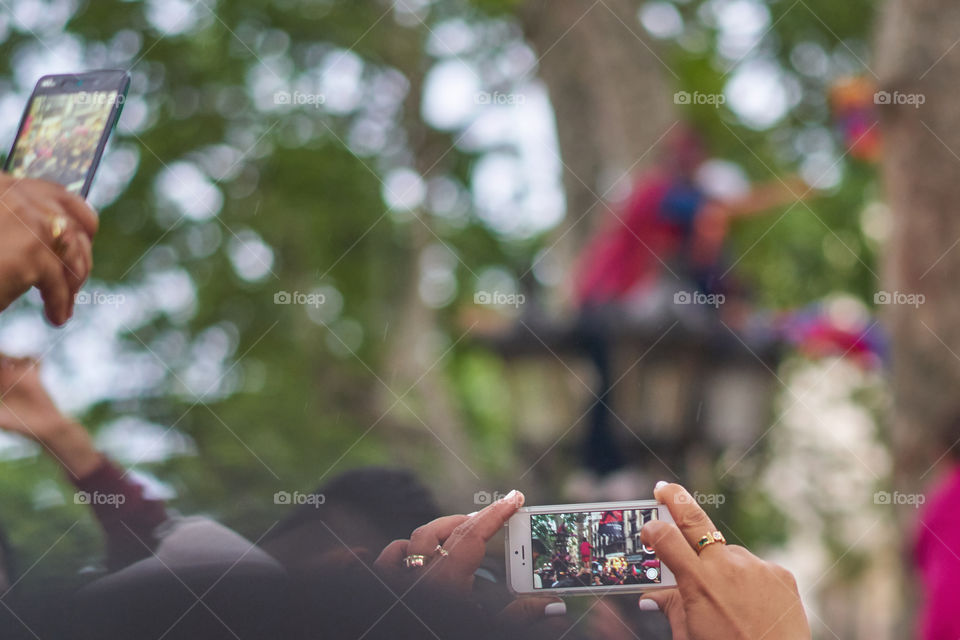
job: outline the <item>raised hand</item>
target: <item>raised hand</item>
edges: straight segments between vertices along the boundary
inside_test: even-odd
[[[728,640],[810,640],[811,634],[794,577],[787,569],[760,559],[742,547],[713,542],[701,547],[701,539],[716,532],[714,524],[683,486],[658,482],[654,496],[668,508],[676,524],[655,520],[644,525],[641,534],[643,544],[654,549],[657,555],[676,576],[678,589],[646,593],[640,601],[641,608],[648,610],[650,601],[655,602],[669,619],[674,640],[711,640],[717,638]]]
[[[70,193],[58,184],[40,180],[14,178],[0,172],[0,312],[32,287],[37,286],[44,300],[46,316],[55,325],[63,325],[72,315],[75,295],[86,280],[92,267],[92,239],[98,227],[97,216],[82,198]]]

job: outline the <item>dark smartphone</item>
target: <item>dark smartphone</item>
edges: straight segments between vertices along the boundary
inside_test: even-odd
[[[38,82],[24,112],[16,137],[4,167],[5,171],[16,177],[43,179],[59,183],[68,190],[83,197],[87,196],[106,143],[119,117],[130,83],[130,75],[124,70],[102,70],[76,74],[50,75],[42,77]]]

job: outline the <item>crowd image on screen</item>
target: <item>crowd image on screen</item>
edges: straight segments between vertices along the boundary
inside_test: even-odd
[[[38,95],[32,102],[14,149],[10,165],[10,173],[14,176],[49,180],[65,186],[69,192],[79,193],[84,184],[117,95],[117,91]]]
[[[640,509],[542,514],[531,514],[534,588],[566,588],[658,584],[662,579],[661,563],[652,550],[644,546],[640,539],[641,528],[645,523],[657,518],[657,509]]]

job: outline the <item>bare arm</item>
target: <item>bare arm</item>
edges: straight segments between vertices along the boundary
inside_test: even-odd
[[[732,219],[753,216],[764,213],[772,209],[801,201],[807,198],[813,190],[805,181],[798,177],[794,176],[782,180],[778,179],[760,185],[753,188],[744,196],[722,203],[728,218]]]
[[[103,528],[107,543],[107,565],[115,569],[147,556],[157,543],[153,531],[168,518],[163,502],[146,498],[140,485],[98,451],[86,429],[60,412],[40,382],[37,361],[25,358],[10,358],[0,355],[0,429],[26,437],[40,444],[48,455],[57,461],[78,491],[76,500],[89,505]]]

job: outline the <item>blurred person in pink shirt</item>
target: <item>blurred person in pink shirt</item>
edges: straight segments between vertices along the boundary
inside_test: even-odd
[[[960,609],[957,605],[960,592],[960,452],[953,448],[945,471],[928,494],[916,527],[914,554],[917,571],[923,588],[917,633],[917,637],[923,640],[955,640],[960,637]],[[957,443],[951,442],[951,447]]]
[[[957,599],[960,592],[960,450],[957,439],[960,434],[960,416],[944,431],[943,444],[948,453],[943,458],[937,479],[926,492],[914,533],[914,560],[922,588],[917,626],[917,637],[923,640],[957,640],[960,636],[960,610],[957,606]]]

